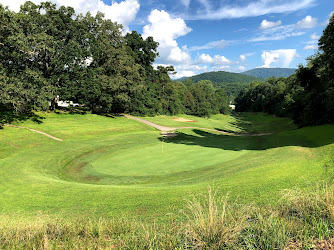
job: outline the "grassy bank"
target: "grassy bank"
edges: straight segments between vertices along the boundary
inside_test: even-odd
[[[312,223],[304,221],[303,216],[294,216],[296,209],[284,213],[282,190],[290,190],[297,186],[307,196],[320,181],[331,184],[334,173],[334,125],[327,125],[297,129],[289,120],[258,113],[250,113],[233,116],[220,115],[204,118],[182,115],[175,117],[152,117],[148,119],[159,124],[169,126],[192,126],[196,128],[178,129],[176,137],[163,139],[159,131],[136,121],[120,117],[110,117],[88,114],[63,113],[37,113],[34,119],[23,119],[12,124],[44,132],[63,140],[58,141],[27,129],[6,127],[0,130],[0,171],[1,243],[4,248],[14,246],[27,247],[60,246],[64,248],[76,245],[103,247],[113,245],[121,247],[127,246],[161,248],[196,246],[201,241],[191,234],[191,225],[199,218],[195,218],[197,203],[193,201],[192,210],[187,208],[186,201],[192,200],[193,194],[206,193],[209,186],[223,194],[229,194],[228,203],[217,203],[217,213],[221,216],[222,208],[228,206],[226,220],[219,219],[222,225],[211,225],[219,228],[219,238],[225,238],[225,227],[237,221],[236,227],[226,237],[228,243],[243,247],[260,243],[258,237],[269,237],[268,241],[273,242],[272,236],[260,236],[267,233],[281,235],[277,241],[290,244],[294,239],[297,243],[332,238],[332,219],[317,216]],[[270,133],[264,136],[233,136],[200,129],[204,127],[233,132]],[[172,120],[172,118],[184,118],[195,122],[183,122]],[[205,217],[201,223],[206,225],[212,219]],[[293,201],[286,200],[284,204],[289,204]],[[255,228],[259,225],[266,230]],[[293,197],[302,197],[297,193]]]
[[[333,155],[334,127],[329,125],[310,128],[297,129],[287,120],[261,114],[247,114],[236,117],[216,116],[209,119],[185,116],[182,117],[198,121],[198,126],[225,129],[227,123],[236,128],[232,131],[246,131],[253,127],[253,132],[274,132],[267,136],[229,136],[197,129],[183,129],[177,131],[177,137],[162,140],[160,132],[139,122],[121,117],[109,117],[87,114],[71,114],[39,113],[42,122],[37,123],[31,119],[14,124],[39,130],[64,140],[60,142],[26,129],[6,127],[0,131],[0,203],[3,214],[20,213],[24,215],[38,214],[51,215],[64,218],[83,215],[95,218],[121,216],[143,218],[150,220],[166,221],[167,214],[179,211],[184,206],[184,200],[193,194],[205,191],[210,184],[244,203],[253,202],[257,204],[276,204],[281,190],[297,185],[301,187],[320,180],[331,181],[332,175],[331,155]],[[168,118],[156,117],[157,123],[164,119]]]
[[[142,222],[125,218],[111,219],[93,219],[84,217],[67,220],[38,216],[33,218],[2,217],[0,224],[0,245],[1,249],[12,248],[39,249],[110,249],[114,248],[121,249],[244,249],[329,249],[333,246],[334,226],[334,189],[324,184],[311,188],[311,191],[305,192],[299,189],[292,189],[283,191],[279,202],[279,206],[273,207],[240,204],[210,189],[208,193],[195,196],[191,199],[186,201],[185,207],[177,214],[170,214],[168,223],[154,223]],[[179,216],[187,218],[180,222]]]

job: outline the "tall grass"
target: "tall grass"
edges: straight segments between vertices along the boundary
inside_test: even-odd
[[[185,211],[184,212],[187,218],[187,222],[185,226],[186,232],[186,237],[187,241],[191,247],[200,248],[209,248],[216,249],[228,247],[232,247],[236,242],[239,234],[243,227],[244,220],[245,216],[237,210],[232,208],[230,203],[228,203],[228,195],[221,198],[217,198],[217,192],[212,192],[211,188],[209,188],[208,197],[203,199],[193,197],[193,201],[189,201]]]
[[[21,220],[6,216],[0,217],[0,249],[138,249],[307,249],[325,246],[329,249],[333,248],[334,226],[334,187],[326,184],[315,186],[307,191],[298,188],[283,191],[277,207],[268,206],[258,207],[254,205],[240,205],[236,201],[230,202],[227,195],[221,196],[210,188],[206,195],[198,195],[188,202],[181,214],[172,216],[169,223],[164,224],[150,223],[121,218],[92,220],[85,218],[69,220],[54,220],[42,217],[31,219]]]

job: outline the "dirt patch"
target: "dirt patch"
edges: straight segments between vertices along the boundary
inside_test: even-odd
[[[191,120],[183,118],[172,118],[172,120],[182,122],[198,122],[194,120]]]
[[[46,133],[40,131],[36,129],[32,129],[27,127],[18,126],[7,124],[5,124],[2,126],[11,127],[23,129],[27,129],[34,132],[41,134],[50,138],[54,140],[61,141],[63,140],[61,139],[60,139]]]
[[[333,239],[328,239],[326,240],[315,240],[312,245],[311,249],[315,249],[324,250],[334,249],[334,243]],[[302,249],[303,247],[303,245],[300,240],[296,240],[292,239],[294,240],[290,240],[284,250],[289,250]]]

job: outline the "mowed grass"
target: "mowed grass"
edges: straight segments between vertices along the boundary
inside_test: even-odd
[[[329,181],[333,178],[334,126],[330,125],[298,129],[288,120],[261,114],[242,114],[236,117],[220,115],[213,116],[209,119],[183,115],[178,117],[194,120],[198,122],[177,124],[169,117],[150,117],[151,121],[168,126],[191,126],[211,128],[235,132],[274,133],[266,136],[229,136],[197,129],[179,129],[177,137],[163,139],[158,131],[139,122],[121,117],[107,117],[89,114],[68,114],[40,113],[42,123],[37,123],[30,120],[15,124],[40,130],[64,140],[60,142],[25,129],[6,127],[0,131],[0,205],[2,215],[20,214],[25,217],[39,215],[70,218],[78,216],[95,218],[104,217],[138,217],[149,220],[167,221],[169,213],[177,213],[184,208],[185,200],[191,198],[194,193],[206,192],[209,185],[243,203],[276,204],[281,190],[298,186],[303,187],[322,180]]]

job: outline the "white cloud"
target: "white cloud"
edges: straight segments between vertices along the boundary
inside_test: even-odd
[[[182,4],[187,8],[189,7],[190,3],[191,0],[181,0]]]
[[[323,26],[327,26],[329,24],[331,16],[334,14],[334,11],[333,11],[328,15],[328,19],[320,24]]]
[[[206,54],[201,54],[197,60],[196,62],[198,63],[207,64],[213,64],[214,62],[214,60],[210,55]]]
[[[304,48],[304,50],[315,50],[319,47],[318,46],[313,44],[314,45],[306,45]]]
[[[296,51],[296,49],[280,49],[278,50],[264,51],[261,56],[264,63],[265,64],[260,67],[266,68],[273,67],[289,67],[290,64],[295,57],[299,57]]]
[[[175,78],[188,77],[201,73],[205,72],[209,69],[208,68],[205,64],[205,66],[193,65],[179,65],[175,67],[175,69],[177,72],[178,73],[174,76],[171,77]]]
[[[167,58],[168,60],[173,62],[178,63],[184,62],[191,61],[191,58],[189,54],[185,52],[184,52],[178,47],[176,47],[171,49],[170,53]]]
[[[315,34],[317,33],[314,33],[309,37],[313,40],[319,40],[320,38],[321,37]]]
[[[264,19],[261,23],[260,27],[258,28],[262,30],[272,28],[278,26],[282,24],[282,21],[280,20],[276,22],[271,22]]]
[[[266,24],[268,28],[264,29],[262,27],[262,31],[257,33],[255,37],[248,40],[250,42],[270,41],[277,40],[282,40],[289,37],[294,37],[302,35],[306,33],[300,29],[307,29],[315,27],[317,24],[317,19],[310,16],[306,16],[305,18],[299,21],[295,24],[285,25],[281,26],[269,27],[270,25],[275,23],[268,22],[271,24],[265,23]],[[263,20],[260,27],[261,29],[262,23],[267,20]]]
[[[246,67],[242,66],[238,66],[237,70],[241,72],[246,71]]]
[[[307,16],[303,19],[297,22],[296,27],[302,29],[307,29],[315,27],[317,24],[317,18],[313,18],[313,17],[309,15]]]
[[[222,66],[216,66],[212,67],[210,71],[233,71],[233,68],[229,65],[224,65]]]
[[[218,40],[220,41],[216,41],[210,42],[204,45],[200,46],[193,46],[188,49],[190,51],[195,51],[199,50],[210,49],[214,48],[221,49],[227,47],[231,44],[235,42],[234,41]]]
[[[226,1],[220,1],[222,2],[220,6],[212,7],[207,0],[197,0],[202,4],[201,9],[198,9],[195,15],[191,15],[184,18],[190,20],[214,20],[228,18],[232,18],[251,17],[264,15],[272,13],[283,13],[288,12],[295,11],[307,8],[315,4],[315,0],[282,0],[278,1],[268,0],[259,0],[246,4],[242,6],[230,5],[226,4]],[[243,2],[249,2],[247,1],[240,1]]]
[[[149,14],[148,21],[151,23],[143,27],[143,37],[146,38],[149,36],[153,37],[155,41],[159,42],[158,52],[161,57],[156,60],[163,63],[179,63],[191,60],[190,55],[185,51],[179,48],[176,39],[181,36],[185,35],[192,31],[192,29],[186,25],[183,19],[179,18],[171,18],[169,14],[163,10],[161,11],[155,9]]]
[[[316,33],[314,33],[310,36],[311,40],[312,41],[305,42],[303,42],[307,44],[304,48],[304,50],[316,50],[318,48],[317,44],[320,37],[321,36],[317,36]]]
[[[242,62],[243,62],[248,58],[244,55],[240,55],[239,57],[239,61]]]
[[[230,64],[231,62],[230,60],[223,56],[217,55],[215,55],[214,58],[214,64],[217,65],[221,65]]]
[[[296,25],[292,24],[291,25],[287,25],[275,27],[268,29],[262,31],[256,35],[256,37],[250,39],[247,41],[254,42],[265,41],[278,40],[282,40],[289,37],[299,36],[305,34],[305,32],[296,30]]]
[[[105,18],[110,19],[114,22],[116,22],[123,25],[124,31],[127,32],[129,31],[128,25],[135,20],[137,14],[140,8],[139,0],[125,0],[119,3],[112,1],[111,5],[106,4],[101,0],[74,0],[70,1],[66,0],[49,0],[59,6],[69,6],[74,8],[77,14],[82,13],[84,14],[89,11],[94,15],[99,11],[105,14]],[[0,3],[6,6],[9,6],[10,9],[14,11],[19,11],[20,5],[24,4],[25,0],[0,0]],[[33,3],[38,4],[45,1],[43,0],[31,0]]]
[[[216,55],[213,57],[207,54],[201,54],[196,61],[196,63],[201,64],[221,65],[231,64],[231,61],[224,56],[220,55]]]

